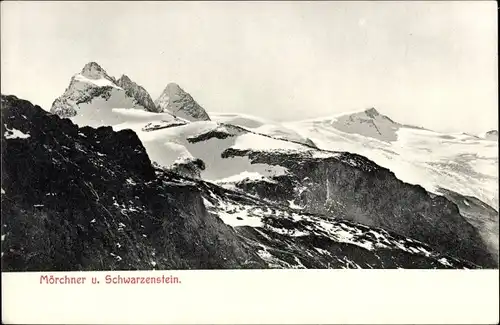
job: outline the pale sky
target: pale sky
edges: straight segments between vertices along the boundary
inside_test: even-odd
[[[88,61],[96,61],[111,75],[118,77],[123,73],[148,90],[154,101],[169,82],[176,82],[189,93],[209,112],[237,112],[260,116],[279,121],[286,121],[332,115],[341,112],[373,107],[397,121],[422,126],[441,131],[477,133],[498,128],[497,55],[497,10],[495,1],[391,2],[158,2],[17,2],[1,2],[1,90],[3,94],[13,94],[49,109],[54,99],[64,92],[72,75],[79,72]]]

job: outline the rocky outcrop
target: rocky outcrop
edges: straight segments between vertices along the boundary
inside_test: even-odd
[[[190,158],[192,159],[180,159],[175,162],[172,166],[170,166],[168,170],[185,177],[190,178],[201,179],[201,173],[205,168],[204,162],[200,159]]]
[[[143,87],[139,85],[134,82],[126,75],[122,75],[117,81],[117,85],[124,89],[128,96],[135,98],[138,104],[144,107],[148,111],[155,112],[159,112],[159,110],[154,103],[149,94]]]
[[[186,125],[188,123],[187,122],[177,119],[174,119],[170,120],[162,120],[155,122],[151,122],[147,123],[144,127],[141,128],[141,130],[147,132],[151,132],[163,129],[169,128]]]
[[[109,127],[94,128],[88,127],[79,128],[67,119],[62,119],[13,96],[2,96],[2,196],[2,271],[132,270],[173,269],[277,268],[476,268],[474,264],[436,251],[424,243],[387,231],[335,218],[333,214],[316,214],[287,207],[196,179],[184,177],[174,172],[153,167],[143,146],[133,131],[127,130],[115,132]],[[202,163],[194,161],[193,165],[202,168]],[[341,170],[338,166],[330,171]]]
[[[170,112],[176,116],[191,121],[210,120],[209,116],[206,112],[193,98],[190,94],[186,92],[178,85],[174,83],[169,83],[160,96],[156,99],[155,104],[159,111],[166,111]]]

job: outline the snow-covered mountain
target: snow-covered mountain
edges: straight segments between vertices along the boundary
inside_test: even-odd
[[[90,62],[85,65],[81,72],[73,76],[68,87],[63,94],[54,101],[49,111],[62,117],[69,117],[76,123],[83,125],[99,126],[114,123],[124,122],[128,120],[119,113],[117,114],[113,109],[126,110],[130,110],[131,114],[151,111],[156,111],[155,107],[151,105],[152,100],[147,92],[140,86],[131,81],[128,77],[122,76],[118,81],[114,78],[108,75],[106,71],[95,62]]]
[[[400,182],[388,172],[365,159],[352,154],[322,152],[303,145],[290,143],[288,149],[272,147],[286,140],[263,140],[247,158],[258,164],[276,166],[285,162],[289,172],[281,176],[301,179],[304,172],[313,179],[313,186],[323,186],[322,179],[338,179],[335,185],[325,190],[339,194],[340,204],[351,196],[350,207],[363,215],[362,207],[369,201],[371,211],[389,221],[397,210],[386,210],[387,199],[392,200],[391,209],[397,208],[406,222],[412,221],[415,233],[427,234],[430,244],[390,231],[349,221],[332,213],[312,213],[304,199],[318,202],[324,193],[317,188],[310,187],[295,206],[284,201],[292,193],[257,192],[226,189],[210,182],[186,177],[152,165],[145,148],[132,130],[113,131],[110,127],[79,127],[68,120],[49,114],[38,107],[12,96],[1,96],[2,114],[2,271],[137,270],[172,269],[271,268],[462,268],[491,267],[495,265],[474,229],[457,212],[453,205],[443,197],[429,197],[425,191]],[[248,146],[261,136],[237,128],[207,128],[189,140],[194,143],[236,138],[236,144],[223,155],[229,160],[248,155]],[[361,186],[363,196],[373,192],[369,184],[380,178],[387,186],[363,202],[352,201],[352,186]],[[156,129],[148,132],[159,132],[184,125]],[[281,183],[280,188],[293,192],[293,188]],[[401,198],[385,191],[400,193]],[[276,178],[270,182],[279,185]]]
[[[190,94],[186,92],[176,83],[169,83],[165,88],[161,95],[155,100],[155,105],[158,107],[159,111],[166,112],[170,112],[175,116],[191,121],[210,120],[209,116],[206,112],[193,98]]]
[[[330,119],[331,126],[340,131],[352,134],[357,134],[387,142],[397,140],[397,132],[403,125],[394,121],[388,117],[380,113],[374,108],[368,109],[352,113],[342,114],[335,116]]]
[[[498,143],[490,138],[485,138],[463,133],[447,134],[395,122],[371,108],[367,110],[330,117],[290,123],[285,123],[285,126],[310,139],[321,149],[349,151],[365,156],[394,172],[398,178],[408,183],[421,185],[429,191],[435,193],[440,193],[438,188],[445,188],[469,196],[476,197],[498,210]]]
[[[109,124],[116,131],[131,129],[137,134],[152,161],[164,170],[177,172],[189,177],[198,177],[231,190],[235,190],[291,207],[300,206],[304,211],[337,216],[370,226],[380,227],[430,244],[441,252],[448,252],[471,261],[489,264],[481,251],[465,244],[472,226],[455,210],[449,210],[447,200],[431,203],[429,195],[420,197],[420,190],[396,186],[384,193],[378,192],[387,182],[370,181],[373,170],[384,170],[367,160],[360,160],[355,156],[317,149],[314,140],[299,134],[300,129],[279,124],[258,124],[258,118],[221,116],[226,122],[209,121],[161,120],[160,115],[155,122],[153,113],[151,121],[135,119],[123,123]],[[491,245],[498,237],[491,238],[491,230],[498,226],[498,222],[476,230],[481,239],[473,239],[473,247],[484,245],[495,261],[499,251]],[[442,209],[452,211],[448,221],[456,224],[454,231],[442,226]],[[404,207],[408,204],[406,196],[401,196],[400,191],[411,193],[412,200],[423,203],[411,208]],[[398,204],[378,203],[373,206],[373,201],[382,202],[393,199],[396,194],[403,198]],[[338,162],[351,171],[337,175],[339,167],[333,162]],[[474,215],[481,219],[487,219],[488,213],[482,210]],[[352,200],[354,193],[365,193],[362,200]],[[360,181],[364,183],[362,191],[356,189]],[[338,187],[340,179],[345,179],[346,183]],[[424,207],[429,205],[436,207],[430,210]],[[199,158],[203,164],[195,164]],[[233,121],[240,125],[225,123]],[[254,127],[243,127],[245,123]],[[407,219],[405,223],[401,224],[401,219]],[[370,195],[377,192],[379,196]],[[392,176],[382,176],[396,179]]]
[[[155,172],[156,189],[150,188],[151,176],[139,189],[149,191],[169,191],[175,182],[175,192],[186,186],[191,191],[200,191],[203,201],[197,209],[186,213],[201,218],[199,213],[205,209],[236,232],[250,251],[245,259],[254,261],[258,267],[323,267],[327,265],[373,267],[436,267],[431,262],[416,262],[414,255],[405,263],[399,261],[400,251],[423,252],[418,248],[408,248],[406,243],[415,242],[428,244],[427,251],[452,257],[474,267],[498,267],[498,142],[492,139],[493,135],[445,134],[396,122],[372,108],[355,112],[304,121],[280,123],[244,114],[211,113],[210,117],[192,97],[175,84],[169,84],[154,104],[155,109],[151,112],[151,101],[145,90],[123,75],[117,82],[96,64],[90,63],[74,77],[66,93],[55,101],[51,112],[70,120],[83,130],[81,137],[69,137],[79,143],[86,142],[82,137],[95,139],[82,152],[89,156],[96,146],[100,148],[98,157],[110,157],[110,163],[117,159],[99,144],[102,140],[89,127],[99,127],[96,132],[110,138],[129,133],[144,165],[150,164]],[[17,138],[17,134],[34,134],[24,130],[31,127],[17,110],[30,105],[16,99],[8,98],[14,125],[6,126],[5,139]],[[44,126],[36,125],[41,131],[70,123],[56,118]],[[122,185],[113,184],[113,176],[108,178],[101,190],[116,192]],[[377,246],[389,239],[378,230],[386,232],[395,238],[389,246]],[[208,249],[212,233],[199,244]],[[60,152],[63,156],[79,154],[66,145],[70,152]],[[96,158],[96,164],[106,167],[105,158]],[[222,231],[214,223],[208,227],[216,232]],[[129,149],[126,159],[137,159]],[[107,167],[112,173],[128,173]],[[374,246],[384,251],[371,254]],[[232,236],[228,242],[240,245]],[[140,210],[144,208],[133,204],[132,209]],[[363,249],[345,246],[347,242]],[[322,241],[330,243],[325,251]],[[74,134],[73,126],[66,131]]]
[[[63,94],[54,101],[50,111],[62,117],[67,117],[79,125],[97,127],[103,125],[114,125],[122,123],[128,123],[139,120],[148,122],[159,121],[209,120],[208,114],[194,100],[191,96],[182,90],[178,85],[170,83],[155,104],[149,94],[144,88],[133,81],[127,75],[123,75],[117,80],[112,77],[98,64],[93,61],[85,65],[81,72],[73,76],[68,87]],[[156,116],[150,113],[159,113]]]
[[[267,126],[272,125],[271,129],[278,128],[285,132],[292,130],[303,139],[307,139],[322,149],[357,153],[371,159],[378,164],[391,170],[400,179],[408,183],[422,186],[431,193],[443,195],[456,204],[468,221],[477,227],[493,253],[498,256],[499,233],[498,210],[498,143],[489,139],[464,133],[454,134],[445,134],[410,125],[400,124],[372,109],[325,118],[281,124],[271,122],[263,123],[260,119],[238,114],[212,114],[214,120],[235,122],[241,125],[252,126],[246,129],[259,130],[264,134]],[[247,179],[230,178],[224,182],[224,186],[234,183],[248,191],[256,188],[255,174],[243,174]],[[474,201],[480,202],[476,208],[470,208]],[[482,212],[470,214],[470,210]],[[372,222],[362,220],[355,218],[359,222]],[[268,132],[272,136],[277,132]]]

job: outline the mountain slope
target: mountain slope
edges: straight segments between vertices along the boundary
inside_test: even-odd
[[[434,193],[440,193],[438,188],[446,188],[464,195],[476,197],[498,210],[498,142],[488,140],[465,134],[446,134],[405,125],[395,122],[371,110],[350,114],[344,114],[339,118],[327,118],[289,123],[284,123],[287,127],[292,128],[302,136],[310,139],[321,149],[353,152],[367,157],[380,165],[390,169],[400,179],[408,183],[421,185],[427,190]],[[373,127],[363,128],[364,125],[373,125]],[[381,131],[379,135],[377,130]]]
[[[291,268],[476,268],[474,264],[437,252],[428,245],[387,231],[333,218],[332,214],[313,214],[223,188],[201,180],[191,179],[153,167],[147,153],[136,134],[131,130],[113,131],[109,126],[96,129],[89,127],[79,128],[68,120],[46,113],[39,107],[13,96],[1,96],[2,118],[2,271],[35,271],[169,269],[256,268],[282,267]],[[210,136],[221,136],[211,131]]]
[[[468,222],[476,228],[491,252],[492,252],[494,257],[498,260],[499,256],[499,216],[497,211],[482,201],[474,197],[461,195],[461,194],[447,189],[441,188],[440,191],[445,197],[457,205],[461,215],[462,215],[466,218]]]

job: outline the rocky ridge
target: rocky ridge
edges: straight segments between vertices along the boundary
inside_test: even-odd
[[[151,97],[147,91],[141,86],[132,81],[128,76],[122,75],[116,82],[117,85],[125,90],[128,96],[130,96],[136,99],[136,101],[148,111],[153,112],[159,112]]]

